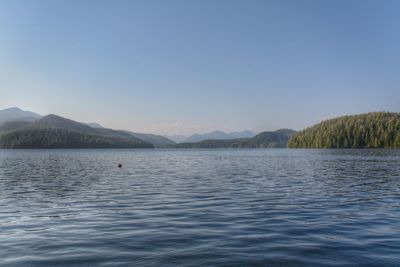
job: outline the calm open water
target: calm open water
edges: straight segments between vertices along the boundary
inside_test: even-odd
[[[0,150],[0,266],[245,266],[400,266],[400,150],[342,150],[238,149],[234,150]],[[123,163],[123,168],[117,168],[117,163]]]

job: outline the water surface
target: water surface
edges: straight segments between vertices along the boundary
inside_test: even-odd
[[[299,150],[281,149],[223,150],[0,150],[0,266],[258,266],[400,266],[400,150]],[[117,168],[117,163],[123,163],[123,168]]]

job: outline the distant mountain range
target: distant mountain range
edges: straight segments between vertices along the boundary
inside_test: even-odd
[[[176,143],[181,143],[185,141],[188,137],[184,135],[163,135],[167,138],[174,141]]]
[[[377,112],[348,116],[344,116],[324,121],[320,123],[296,133],[296,131],[288,129],[263,132],[257,135],[250,131],[226,133],[221,131],[216,131],[204,134],[195,134],[187,138],[181,143],[176,143],[183,140],[184,136],[173,136],[176,142],[165,136],[119,130],[108,129],[97,123],[81,123],[54,115],[42,116],[36,113],[14,107],[0,110],[0,148],[138,148],[222,148],[275,148],[279,147],[302,148],[400,148],[400,113]]]
[[[193,142],[199,142],[204,140],[213,139],[221,140],[225,139],[242,138],[248,138],[257,135],[253,132],[249,131],[227,133],[220,131],[215,131],[203,134],[194,134],[189,137],[181,135],[169,136],[164,136],[152,134],[132,132],[130,131],[125,131],[125,132],[153,145],[155,147],[163,147],[172,146],[177,143],[186,142],[186,143]],[[22,110],[16,107],[5,109],[0,111],[0,131],[4,132],[27,126],[31,123],[40,120],[43,116],[33,112]],[[96,129],[103,129],[104,127],[97,123],[81,123]],[[60,128],[60,125],[56,126]]]
[[[276,131],[270,132],[263,132],[251,138],[245,138],[223,139],[225,140],[218,139],[202,140],[204,141],[189,143],[181,143],[174,146],[174,147],[179,148],[282,148],[287,146],[287,143],[291,136],[297,132],[289,129],[281,129]]]
[[[213,131],[208,133],[202,134],[194,134],[187,138],[182,142],[187,143],[191,143],[200,142],[206,140],[224,140],[228,139],[247,138],[251,138],[257,135],[255,133],[251,131],[234,132],[228,133],[221,131]]]
[[[249,131],[227,133],[220,131],[215,131],[204,134],[195,134],[189,137],[185,138],[185,142],[180,144],[166,137],[159,135],[118,130],[108,129],[97,123],[81,123],[55,115],[42,116],[36,113],[22,110],[15,107],[0,111],[0,148],[140,148],[167,147],[182,148],[197,147],[201,148],[206,147],[210,148],[215,147],[286,147],[288,138],[295,132],[292,130],[281,130],[273,132],[264,132],[257,135],[253,132]],[[183,140],[184,136],[174,136],[178,139]]]
[[[104,147],[125,147],[130,148],[141,147],[163,147],[176,144],[175,142],[165,137],[158,135],[125,131],[117,131],[105,128],[101,125],[97,123],[81,123],[66,119],[56,115],[49,115],[44,117],[33,112],[27,111],[14,107],[0,111],[0,147],[5,148],[57,148],[66,147],[70,148],[87,147],[93,148]],[[72,141],[69,137],[74,138]]]

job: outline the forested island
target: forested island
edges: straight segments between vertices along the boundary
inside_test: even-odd
[[[365,114],[339,117],[325,121],[299,132],[295,134],[288,140],[288,148],[400,148],[400,113],[376,112]]]

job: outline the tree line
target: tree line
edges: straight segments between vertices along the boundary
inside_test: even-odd
[[[374,113],[370,113],[358,115],[340,117],[324,121],[316,125],[299,132],[292,136],[288,142],[288,147],[293,148],[400,148],[400,113],[378,112]]]

